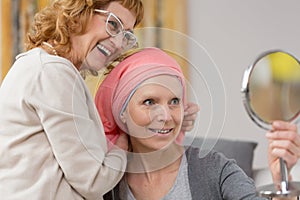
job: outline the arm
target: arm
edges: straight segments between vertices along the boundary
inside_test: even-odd
[[[251,200],[258,199],[265,199],[256,196],[256,189],[253,180],[247,176],[237,164],[234,160],[226,158],[223,154],[213,151],[206,153],[206,151],[201,152],[199,148],[189,148],[186,153],[187,155],[189,172],[189,181],[193,199],[197,199],[198,196],[202,196],[203,199],[247,199]]]
[[[231,160],[226,161],[226,160],[222,162],[224,163],[220,176],[220,184],[222,196],[223,199],[231,199],[258,200],[262,200],[266,198],[259,197],[257,196],[256,189],[255,185],[252,179],[247,176],[241,168],[237,165],[235,161]]]
[[[84,83],[79,74],[73,67],[63,63],[54,63],[52,62],[44,66],[36,80],[33,80],[33,88],[31,94],[28,98],[40,118],[41,122],[46,134],[54,156],[58,164],[59,168],[63,173],[63,177],[74,190],[87,199],[94,199],[99,198],[105,193],[115,186],[122,176],[126,165],[126,153],[118,148],[114,148],[108,152],[104,131],[97,112],[95,108],[93,100],[89,95]]]
[[[274,183],[277,183],[281,181],[280,167],[279,160],[280,157],[284,159],[287,165],[288,172],[289,174],[292,168],[297,162],[300,156],[300,137],[298,133],[297,126],[293,124],[287,122],[279,121],[275,121],[272,125],[272,130],[265,135],[269,141],[268,150],[268,161]],[[290,181],[292,178],[290,175],[289,177]]]

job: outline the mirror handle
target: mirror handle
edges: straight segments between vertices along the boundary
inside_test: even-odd
[[[281,180],[281,189],[282,193],[287,193],[288,191],[288,174],[287,167],[285,162],[281,157],[280,160],[280,164]]]

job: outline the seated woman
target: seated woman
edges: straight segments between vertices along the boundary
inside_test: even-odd
[[[186,101],[186,94],[185,81],[180,67],[175,60],[161,50],[154,48],[146,48],[126,58],[113,69],[100,86],[95,98],[97,107],[105,128],[106,135],[110,141],[115,141],[121,132],[127,133],[130,140],[131,152],[128,152],[128,164],[125,176],[117,186],[109,193],[105,195],[104,199],[215,199],[263,199],[256,196],[256,189],[253,182],[232,159],[227,159],[224,155],[214,151],[209,152],[206,156],[200,156],[199,149],[192,147],[185,147],[181,145],[184,134],[180,131],[182,125],[184,113],[183,112]],[[292,125],[283,124],[293,128],[278,129],[277,133],[287,131],[293,134],[298,134]],[[278,173],[278,166],[274,161],[270,167],[273,174]],[[275,154],[270,151],[269,155],[271,160],[275,161]],[[288,159],[288,165],[290,169],[295,163]],[[273,137],[269,140],[279,140]],[[298,146],[294,148],[299,150]]]

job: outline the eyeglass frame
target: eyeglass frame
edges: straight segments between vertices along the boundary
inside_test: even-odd
[[[137,39],[135,35],[130,31],[125,30],[123,24],[120,20],[115,14],[110,11],[98,9],[94,9],[95,12],[102,14],[106,14],[108,15],[106,21],[106,31],[111,37],[115,37],[121,34],[123,34],[123,37],[126,38],[125,35],[128,34],[134,39],[134,41],[129,49],[135,46],[137,46]],[[109,30],[108,26],[109,26],[108,24],[108,20],[110,16],[113,16],[121,26],[121,31],[119,33],[115,34],[111,33]],[[125,40],[129,41],[128,39]]]

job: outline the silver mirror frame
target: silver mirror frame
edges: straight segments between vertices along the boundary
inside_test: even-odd
[[[250,105],[249,88],[249,80],[254,67],[255,67],[258,62],[264,57],[270,54],[280,52],[287,54],[294,58],[300,64],[299,60],[293,55],[292,54],[285,51],[278,49],[274,49],[276,50],[269,50],[264,52],[259,55],[245,71],[243,76],[241,92],[242,94],[242,100],[245,108],[247,112],[252,121],[260,127],[266,130],[271,130],[272,126],[271,123],[265,121],[258,116],[253,110]],[[300,117],[299,112],[289,121],[293,123],[298,123],[300,119]]]

